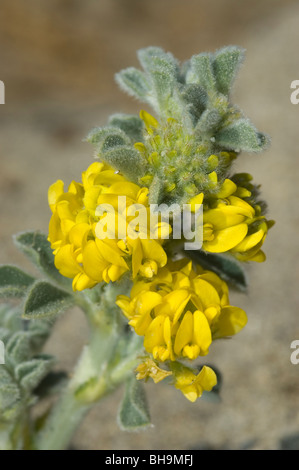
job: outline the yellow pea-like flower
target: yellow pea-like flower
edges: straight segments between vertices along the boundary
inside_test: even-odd
[[[172,372],[175,378],[175,382],[174,384],[177,389],[180,390],[189,401],[194,402],[202,395],[203,391],[211,391],[217,383],[217,377],[215,373],[211,368],[207,366],[203,366],[200,371],[197,375],[190,369],[181,365],[181,366]]]
[[[254,187],[250,182],[250,175],[235,175],[236,183],[231,179],[225,179],[217,193],[205,196],[203,202],[204,206],[203,215],[203,250],[212,253],[221,253],[230,252],[241,261],[256,261],[261,262],[265,260],[265,256],[261,248],[265,240],[269,228],[273,225],[273,221],[268,221],[253,197]],[[192,206],[194,200],[202,196],[200,194],[192,198],[189,202]]]
[[[199,356],[207,355],[213,340],[223,337],[231,336],[239,332],[247,322],[247,315],[242,309],[230,305],[227,284],[223,281],[213,272],[205,271],[198,267],[196,272],[193,268],[190,261],[184,259],[178,262],[168,262],[167,266],[158,271],[157,275],[150,281],[135,280],[130,297],[122,295],[118,297],[116,302],[137,334],[144,337],[144,349],[156,359],[163,362],[184,359],[194,360]]]
[[[64,192],[64,183],[60,180],[50,186],[48,193],[49,206],[52,212],[52,216],[49,225],[49,239],[55,258],[55,265],[61,274],[73,279],[73,289],[79,291],[93,287],[97,284],[103,282],[107,283],[117,281],[127,272],[131,272],[134,279],[137,275],[151,279],[167,261],[167,256],[162,246],[165,234],[170,232],[171,228],[160,223],[155,228],[155,237],[151,238],[151,231],[149,214],[148,189],[126,180],[120,173],[116,172],[107,164],[100,162],[94,162],[82,174],[82,183],[72,181],[67,190]],[[143,206],[145,218],[140,217],[134,225],[134,209]]]

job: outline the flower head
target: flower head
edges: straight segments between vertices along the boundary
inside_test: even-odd
[[[212,340],[219,338],[236,334],[245,326],[247,319],[245,312],[241,309],[230,305],[229,301],[227,284],[215,274],[198,268],[197,272],[193,270],[192,263],[186,260],[169,264],[160,270],[155,278],[149,282],[138,280],[133,285],[130,298],[126,296],[118,296],[117,303],[138,335],[144,336],[144,347],[154,358],[163,362],[168,360],[173,361],[182,358],[193,360],[200,356],[208,354]]]
[[[265,219],[265,203],[256,201],[257,189],[254,185],[248,184],[252,176],[245,174],[238,174],[230,179],[226,179],[222,184],[220,189],[215,195],[205,198],[204,202],[203,221],[203,249],[208,252],[219,253],[230,252],[239,259],[243,261],[264,261],[265,256],[261,248],[266,237],[268,230],[274,223]]]
[[[109,165],[99,162],[94,162],[82,175],[82,183],[72,182],[65,193],[64,184],[60,179],[49,188],[49,204],[53,214],[49,226],[49,240],[55,256],[55,265],[62,275],[73,279],[73,290],[81,290],[92,287],[101,282],[115,281],[131,269],[133,278],[138,274],[150,278],[167,262],[167,257],[157,233],[161,230],[161,223],[154,227],[149,227],[147,217],[138,219],[139,224],[135,223],[132,208],[144,208],[146,217],[148,210],[148,190],[128,181],[119,173],[114,171]],[[151,237],[150,230],[154,230],[156,237]],[[110,228],[115,229],[113,234],[109,233]]]

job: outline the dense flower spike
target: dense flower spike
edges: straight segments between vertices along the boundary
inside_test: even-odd
[[[118,296],[117,303],[138,335],[144,336],[144,344],[145,350],[158,360],[162,362],[169,360],[186,359],[194,360],[199,356],[204,356],[208,354],[210,345],[214,339],[233,335],[237,333],[245,326],[247,319],[245,312],[241,309],[230,305],[229,301],[227,284],[215,274],[198,268],[196,273],[192,267],[192,263],[187,260],[182,260],[174,263],[168,263],[167,267],[160,270],[153,280],[149,282],[138,280],[134,283],[130,297],[124,296]]]
[[[161,194],[164,201],[175,201],[186,202],[188,198],[196,195],[199,190],[207,194],[213,194],[220,187],[217,178],[224,174],[236,157],[236,153],[218,150],[217,154],[210,155],[206,144],[198,133],[186,129],[181,122],[171,117],[161,123],[146,111],[142,110],[139,115],[144,124],[143,142],[138,142],[133,145],[147,162],[147,173],[139,179],[144,184],[149,186],[158,177],[162,183]]]
[[[245,284],[243,270],[236,261],[265,261],[265,255],[261,248],[273,221],[266,219],[266,205],[259,197],[259,187],[252,183],[252,177],[245,173],[232,174],[232,165],[241,152],[261,152],[270,140],[254,126],[230,100],[231,88],[244,55],[243,49],[232,46],[210,54],[198,54],[181,66],[173,56],[154,46],[137,52],[143,71],[130,67],[116,75],[117,82],[125,91],[152,107],[155,116],[144,110],[137,115],[116,114],[110,118],[108,127],[94,128],[85,139],[95,146],[96,161],[82,174],[82,183],[72,182],[65,193],[63,181],[58,181],[49,188],[49,203],[53,213],[49,228],[49,240],[55,256],[55,265],[62,275],[73,279],[73,289],[80,291],[97,285],[115,283],[123,277],[130,278],[129,290],[117,296],[116,303],[126,318],[133,332],[142,337],[145,355],[136,370],[138,379],[168,380],[192,402],[217,384],[217,376],[210,367],[191,368],[188,364],[208,354],[214,340],[235,335],[246,325],[247,317],[243,309],[230,305],[228,287],[223,279]],[[190,227],[186,230],[175,222],[185,221],[185,204],[189,204]],[[202,213],[202,226],[197,225],[197,213]],[[187,251],[197,250],[200,245],[201,252],[196,257]],[[193,236],[196,244],[185,245]],[[154,224],[152,208],[156,212]],[[196,262],[202,262],[204,269]]]
[[[131,270],[134,278],[138,273],[146,277],[152,277],[158,269],[166,264],[167,257],[156,232],[154,238],[148,231],[152,228],[147,226],[139,227],[139,233],[145,231],[145,237],[132,237],[128,231],[132,217],[127,214],[127,208],[140,204],[148,210],[148,190],[128,181],[121,175],[106,164],[99,162],[94,162],[82,175],[82,183],[72,182],[64,193],[64,183],[59,180],[49,188],[49,204],[53,213],[49,226],[49,240],[55,256],[55,265],[62,275],[73,279],[73,289],[80,291],[86,288],[90,288],[103,281],[107,283],[118,280],[125,272]],[[110,226],[115,226],[115,234],[109,234]],[[126,228],[126,233],[118,233],[120,226]],[[154,230],[162,230],[159,222]],[[98,207],[103,207],[106,211],[99,212]],[[99,231],[104,232],[104,236],[99,237]]]

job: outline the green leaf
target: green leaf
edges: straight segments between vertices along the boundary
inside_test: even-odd
[[[190,250],[185,252],[195,263],[197,263],[205,269],[210,270],[214,272],[225,281],[242,291],[246,291],[248,285],[245,273],[240,263],[236,259],[231,256],[227,255],[207,253],[199,250]]]
[[[155,175],[151,183],[149,190],[149,204],[159,204],[160,200],[163,195],[163,183],[160,178],[156,175]]]
[[[30,391],[37,387],[42,380],[48,373],[54,363],[54,358],[50,356],[45,355],[38,357],[22,363],[17,366],[15,370],[15,375],[22,388],[26,390],[26,391]]]
[[[125,392],[124,396],[118,415],[118,421],[119,425],[122,430],[130,431],[134,431],[143,428],[147,427],[151,424],[147,401],[142,382],[137,381],[135,377],[131,377],[126,383]]]
[[[207,104],[207,95],[204,89],[200,85],[196,84],[187,84],[182,91],[182,97],[186,104],[187,102],[188,111],[194,116],[195,122],[198,120],[206,108]]]
[[[57,282],[59,285],[67,287],[71,289],[71,280],[61,275],[54,264],[54,256],[49,242],[46,235],[38,231],[33,232],[23,232],[14,236],[14,241],[16,245],[39,269],[42,272]]]
[[[220,50],[214,55],[214,59],[212,64],[217,86],[218,91],[226,95],[229,95],[232,86],[241,65],[244,59],[245,51],[244,49],[234,46],[230,46],[224,48]]]
[[[26,360],[29,356],[31,351],[30,344],[30,334],[25,331],[19,331],[14,333],[8,342],[6,346],[6,353],[9,358],[9,360],[16,364],[20,363]]]
[[[161,48],[153,46],[149,46],[151,47],[144,48],[137,51],[137,55],[140,62],[146,72],[150,75],[152,71],[159,69],[169,70],[168,71],[173,77],[177,77],[179,72],[178,63],[177,61],[171,53],[165,51]]]
[[[28,332],[30,333],[31,341],[31,350],[35,353],[39,352],[48,338],[50,334],[53,324],[52,320],[39,318],[37,319],[33,319],[28,322]]]
[[[24,295],[28,287],[34,283],[35,279],[17,267],[9,265],[2,265],[0,268],[0,297],[20,297]]]
[[[144,49],[140,49],[137,54],[140,62],[150,79],[156,100],[159,105],[158,109],[160,112],[167,111],[167,103],[172,94],[177,81],[178,73],[178,65],[176,60],[171,53],[166,53],[163,49],[156,47],[149,47]]]
[[[211,108],[213,109],[208,109],[203,112],[196,126],[195,131],[197,133],[202,133],[200,134],[215,132],[216,130],[219,126],[221,122],[222,118],[218,110]]]
[[[111,149],[115,147],[127,145],[131,144],[129,137],[120,129],[116,127],[104,127],[102,128],[95,128],[90,131],[85,140],[90,143],[96,145],[97,151],[100,154]]]
[[[9,339],[11,335],[11,334],[10,330],[1,326],[0,329],[0,341],[3,341],[1,342],[6,343]],[[1,349],[1,344],[0,347]],[[1,365],[1,361],[0,363]]]
[[[142,120],[138,116],[134,115],[129,115],[120,113],[110,116],[109,121],[109,125],[117,127],[123,130],[127,136],[129,136],[132,142],[138,142],[143,141],[143,134],[144,124]]]
[[[20,399],[21,399],[19,387],[14,383],[4,384],[3,386],[0,382],[0,422],[2,418],[9,419],[14,419],[17,415],[19,411]]]
[[[148,102],[150,97],[151,87],[145,74],[141,71],[133,67],[129,67],[121,71],[115,75],[115,79],[121,89],[122,89],[130,95],[138,99],[143,102]]]
[[[21,402],[21,396],[19,388],[8,371],[6,365],[1,365],[0,368],[0,421],[3,419],[13,419],[17,414],[19,410],[20,400]]]
[[[114,168],[122,173],[125,177],[134,182],[138,182],[138,178],[144,175],[146,170],[146,161],[142,157],[140,153],[134,148],[129,146],[127,147],[116,147],[100,155],[101,159],[106,162]]]
[[[221,130],[215,135],[215,140],[216,144],[225,148],[229,150],[233,150],[238,152],[242,151],[251,152],[259,152],[265,149],[269,143],[269,139],[266,135],[259,132],[256,129],[250,121],[244,118],[238,120],[232,124]]]
[[[45,281],[37,281],[29,292],[24,307],[23,314],[23,318],[29,319],[51,317],[56,316],[71,307],[74,303],[74,297],[71,295],[53,285]]]
[[[208,92],[212,92],[216,91],[216,82],[213,71],[212,64],[212,55],[208,53],[202,53],[198,55],[194,55],[191,59],[191,68],[186,77],[188,83],[196,83],[200,85]]]

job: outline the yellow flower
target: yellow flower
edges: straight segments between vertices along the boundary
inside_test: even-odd
[[[196,376],[194,373],[194,371],[180,364],[179,367],[173,368],[173,373],[175,377],[175,387],[180,390],[189,401],[195,402],[197,398],[201,397],[203,391],[211,391],[217,383],[217,377],[215,373],[211,368],[207,366],[203,366],[200,371]]]
[[[133,277],[140,275],[149,278],[156,274],[159,268],[165,265],[167,261],[167,256],[162,246],[162,241],[157,234],[161,232],[161,224],[149,228],[149,215],[148,190],[128,181],[120,174],[116,172],[108,165],[100,162],[94,162],[82,175],[82,183],[72,182],[65,193],[64,184],[60,179],[49,188],[48,197],[50,207],[53,213],[49,224],[49,240],[55,256],[55,265],[62,275],[73,279],[73,289],[78,291],[92,287],[101,282],[117,281],[125,272],[132,270]],[[134,209],[143,206],[145,211],[145,218],[137,218],[139,223],[134,223]]]
[[[138,372],[136,376],[137,380],[140,380],[145,379],[145,382],[149,377],[152,378],[155,383],[157,383],[161,381],[167,377],[172,375],[172,372],[164,369],[161,369],[156,363],[156,362],[149,358],[147,358],[136,368],[136,372]]]
[[[135,281],[131,291],[130,297],[121,295],[117,299],[117,304],[122,310],[137,334],[144,337],[144,347],[155,359],[163,362],[168,360],[173,361],[179,358],[195,359],[199,356],[204,356],[208,353],[212,340],[219,338],[236,334],[245,326],[247,319],[245,312],[241,309],[230,305],[227,285],[214,273],[197,268],[197,273],[192,267],[192,263],[185,259],[174,263],[168,262],[167,266],[159,270],[158,274],[150,281],[140,280]]]
[[[268,229],[273,225],[273,221],[267,221],[263,213],[259,204],[254,201],[254,186],[245,183],[250,177],[250,175],[239,177],[235,174],[234,183],[233,179],[226,179],[223,183],[219,191],[214,195],[210,196],[204,200],[203,223],[203,250],[214,253],[230,252],[243,261],[264,261],[265,256],[261,249],[267,234]],[[245,185],[238,185],[239,182]]]

